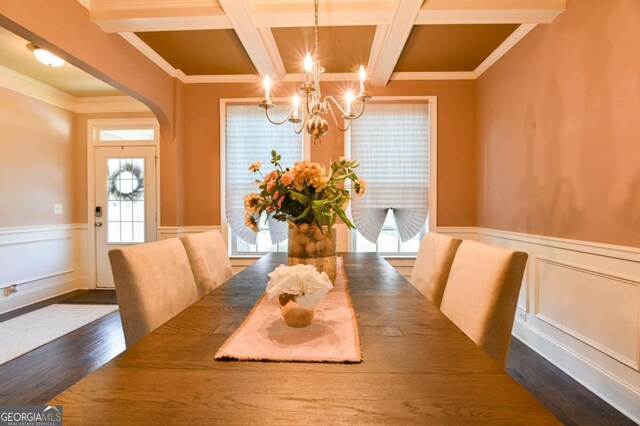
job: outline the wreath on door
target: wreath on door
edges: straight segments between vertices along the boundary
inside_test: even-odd
[[[144,189],[144,180],[141,168],[131,163],[125,163],[120,169],[111,174],[110,178],[109,193],[115,198],[119,200],[134,200],[138,199],[142,196]]]

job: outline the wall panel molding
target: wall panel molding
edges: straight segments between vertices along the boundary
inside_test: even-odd
[[[52,297],[87,286],[86,247],[87,224],[64,224],[62,225],[53,225],[0,228],[0,289],[13,285],[17,286],[18,292],[7,297],[0,291],[0,314]]]
[[[438,232],[527,252],[529,257],[524,286],[521,292],[514,330],[514,335],[569,375],[633,420],[640,423],[640,248],[482,228],[470,227],[439,227]]]

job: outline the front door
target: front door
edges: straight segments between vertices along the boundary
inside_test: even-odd
[[[114,288],[114,283],[108,256],[109,251],[119,247],[147,242],[156,240],[156,148],[152,146],[119,146],[115,147],[95,147],[95,200],[96,283],[98,288]]]

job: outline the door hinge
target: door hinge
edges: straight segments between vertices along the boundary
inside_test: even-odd
[[[157,167],[158,157],[156,157],[158,156],[154,157],[155,166]]]

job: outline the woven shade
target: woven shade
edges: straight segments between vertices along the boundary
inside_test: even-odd
[[[429,115],[428,104],[420,103],[410,104],[375,104],[368,106],[364,115],[352,123],[351,138],[351,158],[359,160],[358,175],[367,180],[367,194],[359,199],[354,196],[351,211],[354,223],[361,235],[375,244],[380,234],[389,209],[393,210],[401,241],[406,242],[419,233],[428,218],[429,180]]]
[[[256,244],[257,234],[245,225],[244,216],[244,196],[249,193],[259,191],[254,181],[262,177],[248,170],[248,166],[255,161],[260,161],[262,165],[262,172],[265,174],[274,169],[270,163],[272,150],[276,150],[282,157],[282,167],[292,167],[293,163],[302,160],[303,147],[301,137],[293,132],[290,125],[277,126],[269,123],[264,114],[263,110],[254,105],[236,105],[227,107],[226,116],[225,179],[225,212],[228,223],[238,237],[250,244]],[[286,240],[288,235],[288,228],[286,223],[276,221],[270,218],[268,224],[272,243],[277,244]],[[270,110],[270,114],[277,119],[285,118],[287,111],[286,107],[278,106]]]

